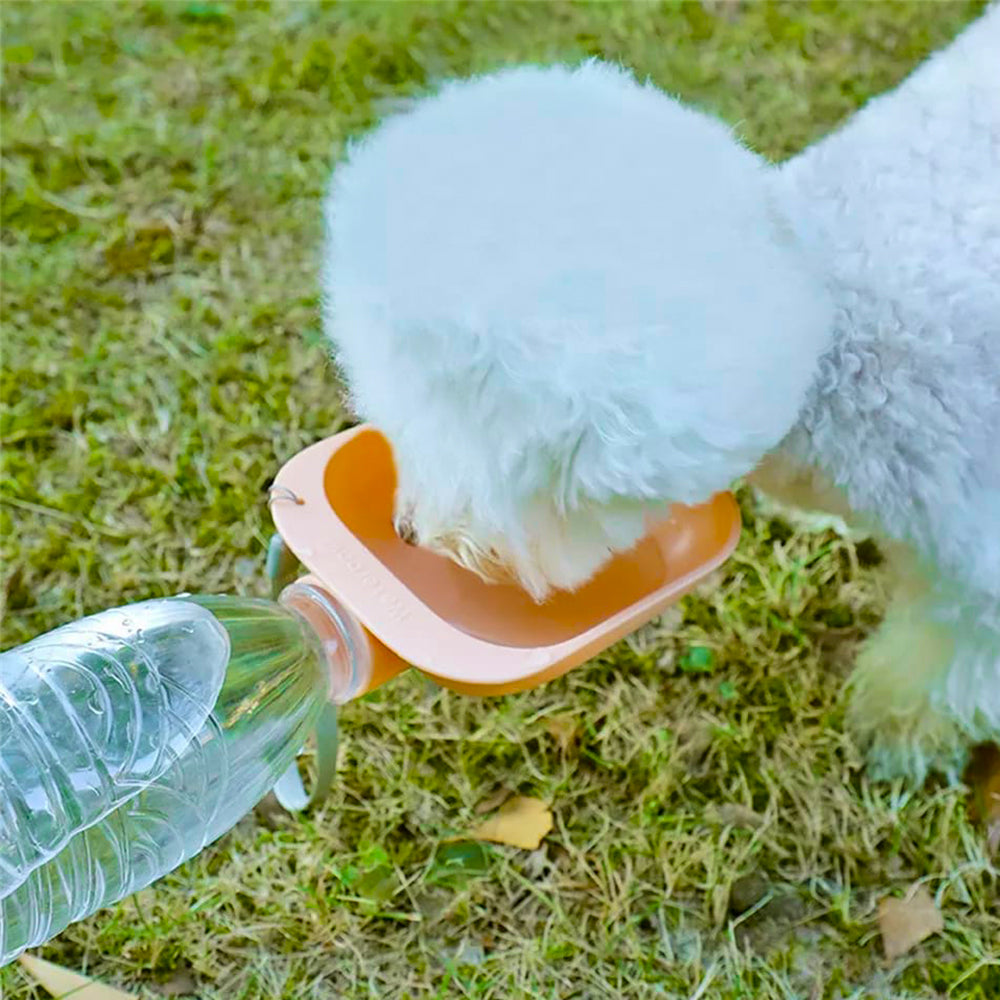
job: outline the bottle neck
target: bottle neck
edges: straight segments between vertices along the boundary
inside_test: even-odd
[[[278,599],[279,603],[297,615],[307,626],[315,638],[317,647],[325,666],[328,679],[328,700],[334,704],[342,704],[362,694],[369,687],[372,671],[372,658],[366,634],[360,624],[338,601],[323,588],[314,583],[297,581],[284,589]]]

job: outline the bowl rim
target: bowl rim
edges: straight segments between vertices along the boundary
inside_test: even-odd
[[[559,675],[594,656],[661,613],[726,562],[738,544],[742,528],[739,507],[732,493],[719,493],[708,502],[729,527],[724,542],[691,572],[670,581],[595,625],[564,641],[537,647],[502,645],[473,635],[442,618],[402,581],[346,526],[326,497],[326,471],[334,454],[362,435],[374,434],[387,441],[375,427],[363,423],[306,447],[281,466],[271,489],[271,513],[278,531],[290,550],[371,635],[400,658],[451,687],[485,693],[522,689]]]

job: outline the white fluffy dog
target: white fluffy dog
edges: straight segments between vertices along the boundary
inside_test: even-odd
[[[921,778],[930,765],[955,775],[969,740],[1000,737],[1000,10],[994,8],[894,92],[870,103],[841,130],[782,167],[771,166],[739,143],[727,127],[608,65],[519,69],[449,86],[367,135],[336,172],[327,205],[324,318],[359,414],[379,426],[393,445],[399,472],[398,527],[416,541],[447,553],[487,578],[514,577],[537,598],[588,579],[614,552],[630,548],[670,503],[700,503],[748,473],[779,498],[861,519],[888,540],[903,578],[885,623],[863,651],[853,687],[852,717],[880,772]]]

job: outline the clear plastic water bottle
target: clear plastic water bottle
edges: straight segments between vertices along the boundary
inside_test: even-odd
[[[151,884],[231,829],[288,770],[326,705],[347,700],[367,683],[367,646],[355,623],[322,588],[300,582],[285,589],[279,601],[232,597],[186,597],[149,601],[102,613],[61,628],[0,655],[0,966],[58,933],[68,925]]]

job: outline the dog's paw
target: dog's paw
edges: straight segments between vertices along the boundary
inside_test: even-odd
[[[905,604],[897,601],[882,626],[862,648],[849,684],[848,727],[867,757],[869,774],[878,780],[902,778],[919,785],[931,772],[943,775],[950,782],[959,783],[968,751],[968,738],[957,720],[944,711],[939,695],[954,654],[953,636],[947,629],[916,614]]]
[[[969,743],[957,727],[950,726],[943,721],[930,732],[925,726],[913,731],[899,730],[861,733],[855,730],[855,734],[864,751],[868,776],[878,781],[901,779],[908,785],[920,786],[931,773],[943,777],[949,785],[960,785],[969,755]]]

